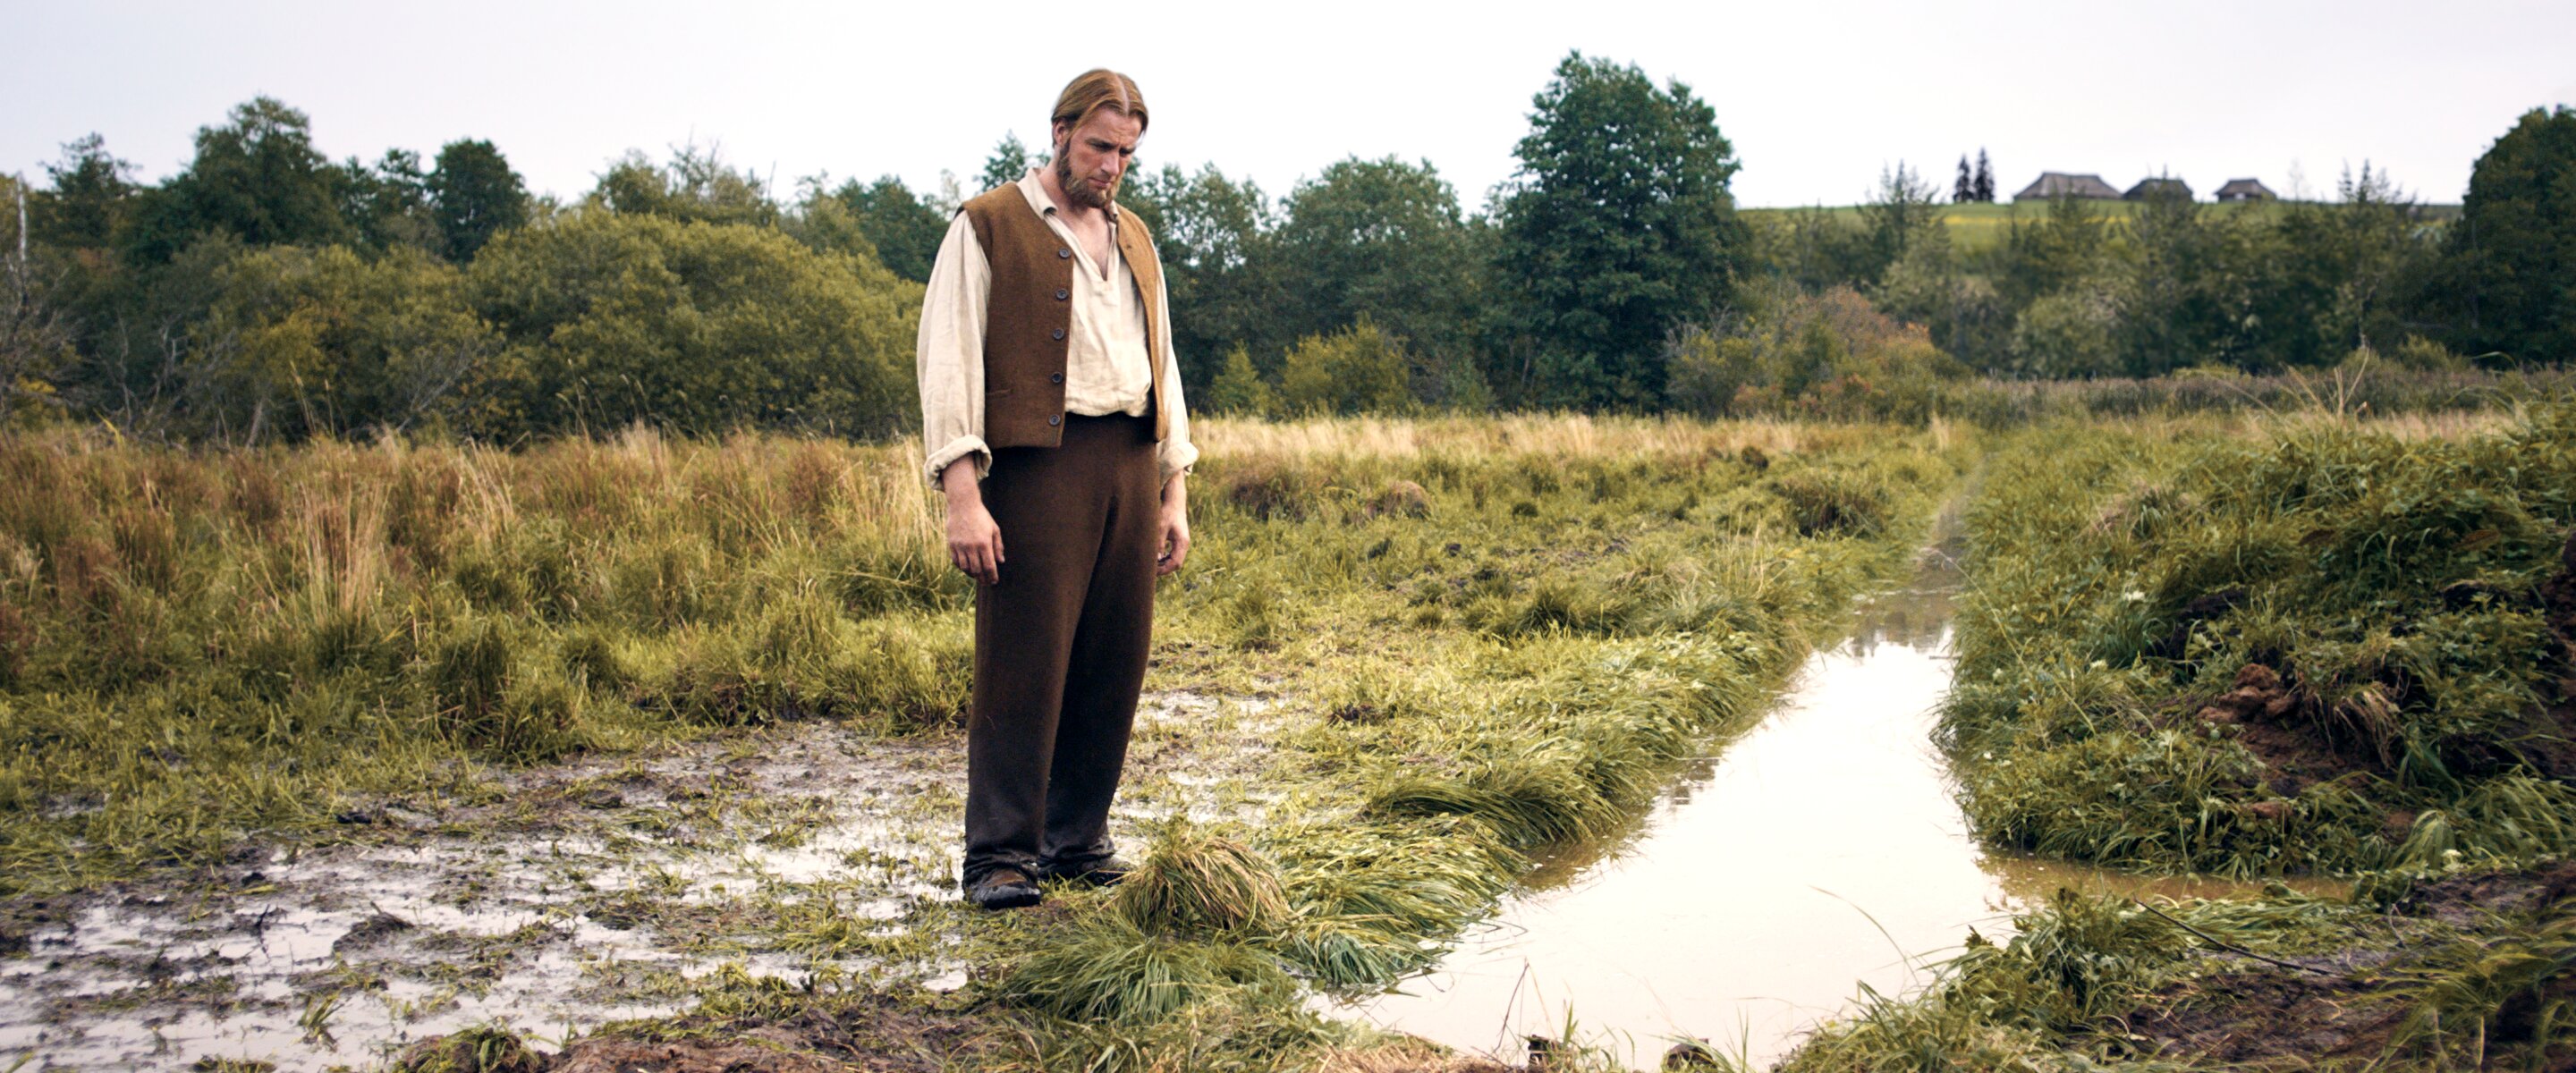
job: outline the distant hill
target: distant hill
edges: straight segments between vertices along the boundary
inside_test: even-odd
[[[1991,248],[2001,243],[2013,218],[2035,221],[2045,216],[2049,208],[2044,202],[1955,204],[1938,206],[1956,249],[1967,252]],[[2215,214],[2277,211],[2282,202],[2201,203],[2202,210]],[[2091,200],[2084,203],[2095,212],[2114,218],[2125,218],[2141,210],[2142,202],[2111,200]],[[2427,221],[2441,226],[2458,217],[2462,207],[2454,204],[2427,204],[2418,206]],[[1755,208],[1738,210],[1749,222],[1809,210],[1802,208]],[[1863,206],[1823,206],[1824,211],[1859,225]]]

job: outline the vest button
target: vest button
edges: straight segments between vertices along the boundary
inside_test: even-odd
[[[1069,259],[1072,255],[1072,251],[1068,248],[1060,248],[1058,255],[1060,259]]]
[[[1063,383],[1065,378],[1063,373],[1053,373],[1050,378],[1051,383],[1059,384]]]
[[[1060,414],[1050,416],[1049,421],[1050,426],[1057,426],[1062,424],[1063,416]]]
[[[1063,340],[1066,336],[1066,331],[1063,329],[1055,329],[1052,333],[1052,338],[1056,340]]]
[[[1055,293],[1056,300],[1066,300],[1069,296],[1069,290],[1060,288]]]

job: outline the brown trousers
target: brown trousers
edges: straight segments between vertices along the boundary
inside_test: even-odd
[[[1060,448],[1012,447],[997,451],[981,494],[1001,533],[1004,554],[999,583],[977,587],[973,684],[969,721],[964,881],[970,883],[996,867],[1016,867],[1034,876],[1045,865],[1076,866],[1111,855],[1107,826],[1147,662],[1159,541],[1160,481],[1151,419],[1124,416],[1090,417],[1067,414]]]

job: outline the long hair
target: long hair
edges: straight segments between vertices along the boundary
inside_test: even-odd
[[[1060,126],[1068,130],[1081,127],[1095,113],[1103,109],[1118,111],[1135,119],[1141,132],[1149,123],[1148,111],[1140,91],[1131,77],[1103,68],[1095,68],[1075,78],[1063,90],[1051,116],[1051,127]]]

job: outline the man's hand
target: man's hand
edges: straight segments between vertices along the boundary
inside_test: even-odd
[[[1185,562],[1190,541],[1186,509],[1185,473],[1175,473],[1168,480],[1163,489],[1160,521],[1161,533],[1159,544],[1161,550],[1156,563],[1157,577],[1168,575],[1178,570]]]
[[[998,584],[1000,566],[1004,559],[1002,538],[997,524],[981,501],[973,457],[969,455],[952,462],[942,473],[942,485],[947,497],[946,542],[956,567],[986,585]]]

